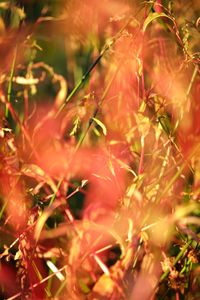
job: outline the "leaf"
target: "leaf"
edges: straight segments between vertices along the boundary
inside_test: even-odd
[[[138,65],[138,72],[139,76],[142,76],[143,69],[143,65],[142,61],[139,57],[135,58],[137,59]]]
[[[46,177],[45,176],[45,172],[38,166],[34,164],[24,164],[21,169],[22,173],[23,173],[28,176],[33,177],[35,177],[35,175],[40,176],[42,178]]]
[[[108,166],[111,172],[114,177],[116,176],[114,167],[111,159],[109,159],[108,164]]]
[[[20,23],[24,18],[25,20],[26,15],[24,11],[25,10],[16,6],[13,6],[11,9],[11,27],[14,28],[18,28],[20,24]]]
[[[81,289],[81,290],[84,294],[88,294],[90,291],[90,290],[86,283],[81,279],[79,281],[79,285]]]
[[[166,114],[164,115],[158,116],[158,119],[159,123],[164,131],[168,136],[172,133],[172,128],[169,116]]]
[[[64,281],[65,279],[65,277],[63,275],[58,269],[55,265],[51,260],[47,260],[47,265],[49,268],[55,275],[60,281]]]
[[[54,193],[57,193],[57,188],[54,182],[51,178],[51,177],[46,174],[43,169],[41,169],[38,165],[34,164],[24,164],[21,169],[21,172],[25,175],[34,178],[39,182],[41,181],[41,180],[45,182],[50,186]]]
[[[103,274],[99,279],[96,284],[95,284],[93,288],[93,292],[96,296],[96,293],[99,297],[99,299],[111,299],[113,293],[116,288],[116,284],[114,280],[109,276],[105,274]]]
[[[74,136],[77,132],[80,122],[80,119],[81,118],[77,117],[74,122],[73,125],[73,127],[70,133],[70,136]]]
[[[110,274],[108,267],[106,266],[98,256],[99,255],[94,254],[93,256],[95,260],[104,273],[105,274],[109,276]]]
[[[139,113],[144,113],[146,109],[146,105],[145,101],[142,101],[142,102],[139,108]]]
[[[86,180],[82,180],[81,183],[81,188],[83,188],[86,184],[87,186],[88,181],[87,178]]]
[[[1,3],[0,4],[0,9],[5,9],[5,10],[9,8],[9,3],[5,1]]]
[[[93,130],[96,136],[100,137],[101,135],[99,131],[98,132],[97,128],[93,128]]]
[[[1,260],[4,256],[8,256],[9,254],[9,248],[6,247],[4,251],[2,251],[4,252],[0,254],[0,258]]]
[[[14,260],[17,260],[22,259],[22,254],[20,250],[18,251],[17,251],[14,257]]]
[[[65,101],[67,93],[67,89],[68,89],[67,85],[67,81],[65,80],[63,76],[56,74],[54,74],[55,81],[58,81],[60,85],[60,88],[56,96],[55,103],[55,107],[59,108],[60,107],[62,106]]]
[[[39,83],[39,79],[37,78],[27,78],[20,76],[16,76],[18,77],[13,77],[13,82],[15,82],[20,85],[34,85]]]
[[[143,26],[143,32],[145,32],[147,27],[151,22],[160,17],[165,17],[171,20],[172,21],[174,20],[166,14],[164,13],[159,13],[153,12],[155,13],[150,13],[146,19],[145,20]]]
[[[102,130],[104,135],[107,135],[107,130],[105,126],[101,121],[96,118],[93,117],[92,119],[96,122],[97,125],[101,127]]]
[[[175,221],[177,221],[183,218],[187,215],[193,213],[194,213],[195,210],[199,207],[197,203],[191,203],[187,205],[182,205],[177,207],[175,210],[173,217]]]
[[[137,124],[138,129],[141,135],[145,137],[149,132],[151,123],[150,122],[149,118],[145,116],[142,114],[135,114],[135,116]]]

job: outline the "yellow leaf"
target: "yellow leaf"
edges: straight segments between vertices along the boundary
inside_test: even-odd
[[[93,117],[92,119],[96,122],[97,125],[101,127],[102,130],[104,135],[107,135],[107,130],[105,126],[101,121],[96,118]]]

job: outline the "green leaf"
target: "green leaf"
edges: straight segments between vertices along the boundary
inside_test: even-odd
[[[158,116],[158,119],[159,123],[164,131],[168,136],[172,133],[172,127],[169,116],[166,114],[164,115]]]
[[[151,22],[160,17],[165,17],[171,20],[172,21],[174,20],[166,14],[164,13],[159,13],[153,12],[152,14],[151,12],[145,20],[143,26],[143,32],[145,32],[147,27]]]
[[[92,119],[96,122],[97,125],[101,127],[102,130],[104,135],[107,135],[107,130],[105,126],[101,121],[96,118],[93,117]]]

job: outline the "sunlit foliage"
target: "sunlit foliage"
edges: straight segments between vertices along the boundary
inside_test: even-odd
[[[142,300],[165,299],[200,299],[199,233],[200,223],[200,120],[200,70],[200,2],[160,0],[155,1],[119,0],[72,0],[42,1],[41,0],[0,1],[0,205],[0,299],[85,299]]]

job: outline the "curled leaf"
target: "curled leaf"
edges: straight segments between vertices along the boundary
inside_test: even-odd
[[[173,21],[173,19],[171,17],[164,13],[159,13],[153,12],[155,13],[150,13],[146,19],[145,20],[143,26],[143,32],[145,32],[149,24],[156,19],[161,17],[165,17]]]
[[[104,135],[106,136],[107,134],[107,130],[104,124],[98,119],[93,117],[92,119],[96,122],[97,125],[101,127],[102,130]]]

